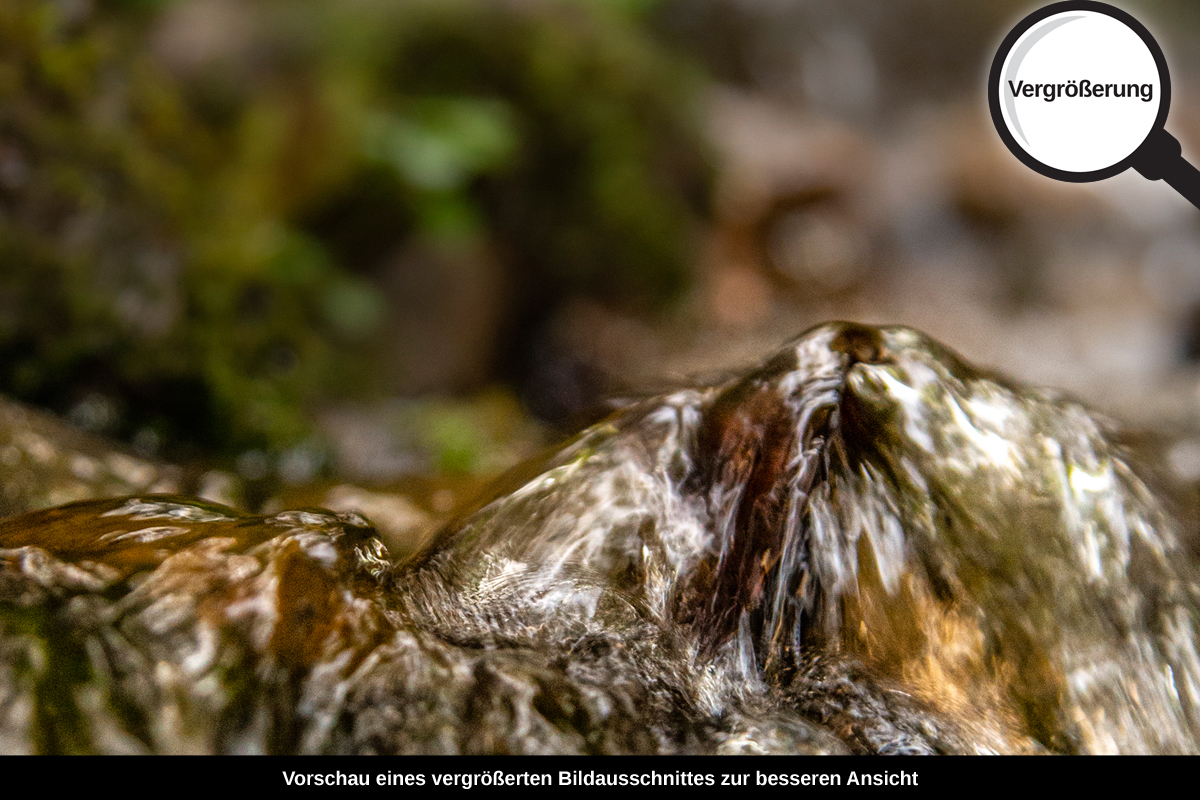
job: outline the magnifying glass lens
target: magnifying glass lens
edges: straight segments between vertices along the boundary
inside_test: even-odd
[[[995,127],[1010,151],[1027,166],[1048,177],[1068,182],[1090,182],[1112,177],[1131,167],[1149,180],[1163,180],[1200,209],[1200,172],[1182,156],[1181,144],[1164,127],[1170,107],[1171,83],[1163,51],[1145,27],[1127,12],[1095,0],[1064,0],[1033,12],[1018,23],[1005,38],[995,56],[989,77],[988,100]]]
[[[1014,43],[1001,69],[1001,109],[1005,126],[1022,150],[1041,164],[1069,173],[1085,174],[1107,169],[1131,157],[1155,127],[1164,96],[1158,65],[1147,43],[1126,24],[1106,14],[1079,10],[1054,14],[1033,25]]]

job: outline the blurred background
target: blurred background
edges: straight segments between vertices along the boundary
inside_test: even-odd
[[[1004,149],[987,116],[984,77],[1000,38],[1035,5],[1007,0],[0,0],[0,394],[57,415],[63,423],[12,406],[0,425],[8,513],[94,494],[99,466],[137,488],[136,467],[172,462],[196,477],[190,490],[253,509],[302,502],[359,510],[423,532],[486,480],[593,417],[608,397],[636,396],[752,363],[809,326],[832,318],[917,326],[979,363],[1070,392],[1136,427],[1171,435],[1170,468],[1189,480],[1200,479],[1200,214],[1166,186],[1130,173],[1093,185],[1058,184],[1023,167]],[[1121,3],[1161,40],[1171,68],[1175,93],[1168,128],[1200,159],[1200,8],[1184,0]],[[58,464],[52,448],[73,453],[55,492],[12,488],[21,465]]]

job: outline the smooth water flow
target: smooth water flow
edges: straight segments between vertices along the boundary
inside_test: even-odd
[[[0,748],[19,750],[355,752],[1200,752],[1197,572],[1177,525],[1104,424],[1080,405],[979,370],[913,330],[830,324],[810,331],[740,378],[644,401],[585,431],[549,459],[523,468],[405,565],[389,566],[364,520],[306,511],[261,518],[178,500],[96,501],[0,522],[0,699]]]

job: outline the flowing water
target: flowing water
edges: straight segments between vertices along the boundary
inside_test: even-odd
[[[197,501],[160,497],[93,501],[0,521],[0,751],[201,752],[1200,752],[1200,664],[1196,647],[1198,581],[1182,528],[1139,475],[1111,429],[1081,405],[980,371],[913,330],[832,324],[809,331],[751,372],[719,386],[685,390],[634,405],[590,429],[540,463],[526,465],[406,563],[393,566],[363,518],[310,510],[256,518]]]

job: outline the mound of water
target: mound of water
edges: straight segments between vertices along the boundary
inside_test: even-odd
[[[544,462],[526,465],[407,563],[393,565],[363,518],[308,510],[256,518],[198,501],[156,496],[78,503],[0,522],[0,751],[109,752],[661,753],[754,752],[1200,752],[1197,576],[1178,523],[1143,481],[1107,425],[1078,404],[976,369],[913,330],[832,324],[809,331],[753,371],[719,386],[686,390],[640,403],[587,430]]]

